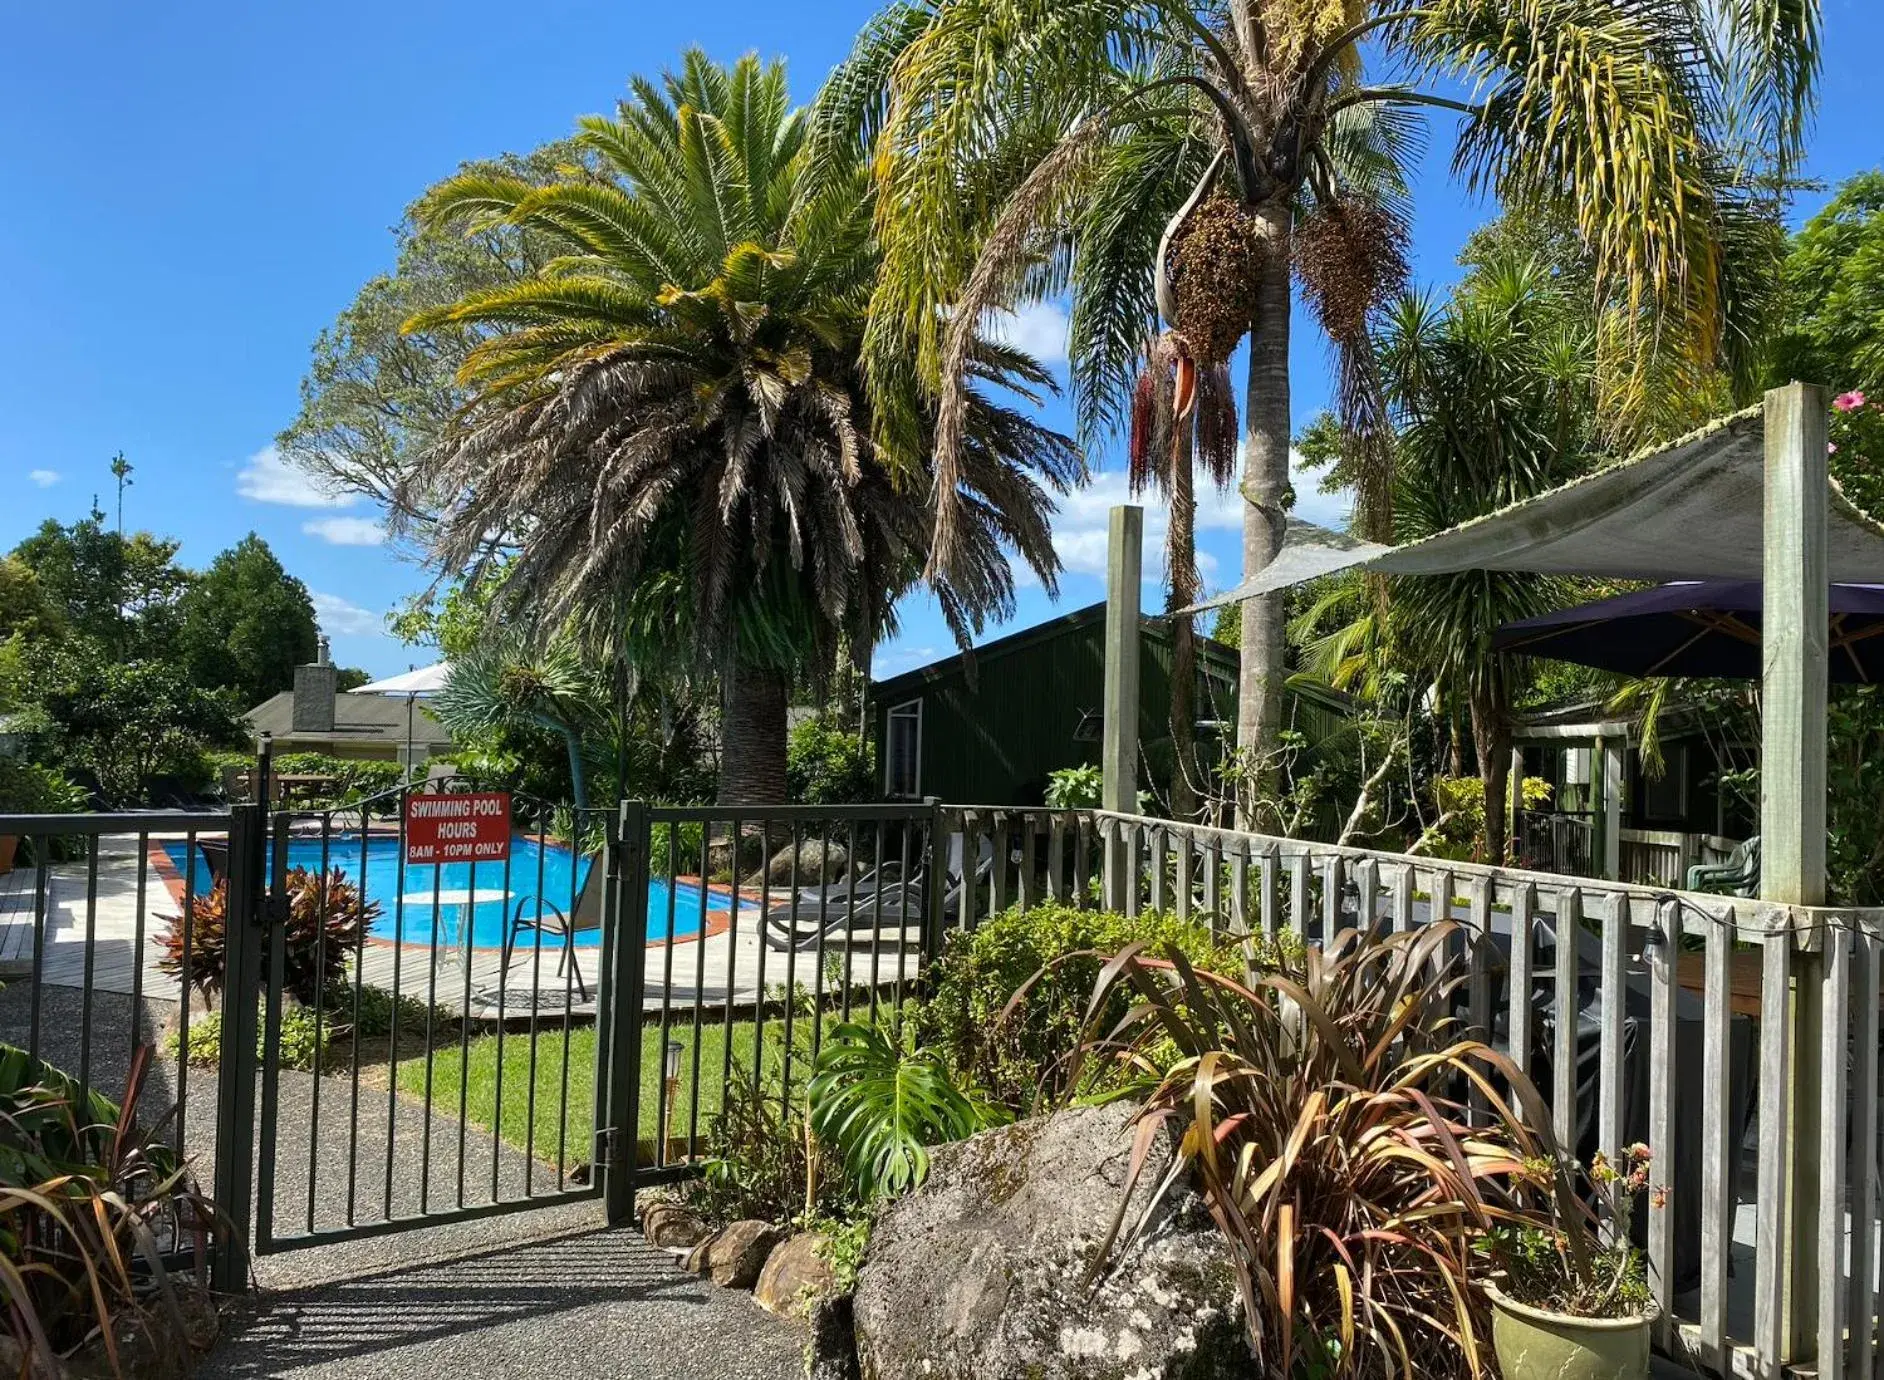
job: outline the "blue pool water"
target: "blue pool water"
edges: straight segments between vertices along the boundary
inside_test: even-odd
[[[398,837],[375,834],[364,842],[364,892],[381,910],[370,931],[375,938],[422,945],[432,943],[435,909],[429,900],[400,903],[401,895],[475,888],[481,899],[472,912],[472,942],[475,947],[500,948],[520,905],[526,918],[535,918],[541,897],[543,917],[553,925],[552,905],[568,912],[595,861],[591,856],[575,857],[568,848],[523,836],[513,837],[511,863],[463,863],[403,866]],[[699,885],[656,878],[649,882],[648,937],[651,942],[667,938],[670,898],[673,912],[672,937],[685,939],[702,929],[702,897]],[[362,874],[362,835],[334,833],[324,847],[320,838],[294,838],[288,844],[288,867],[337,869],[358,885]],[[438,906],[439,944],[459,943],[459,906]],[[194,887],[201,894],[212,886],[207,864],[199,849],[193,859]],[[183,840],[164,843],[164,851],[181,876],[189,847]],[[708,912],[729,910],[730,895],[716,888],[705,898]],[[600,930],[579,931],[574,942],[580,948],[600,945]],[[553,928],[541,938],[545,949],[560,948],[562,940]],[[521,950],[535,946],[537,933],[526,929],[517,941]],[[741,911],[756,910],[756,901],[742,897]]]

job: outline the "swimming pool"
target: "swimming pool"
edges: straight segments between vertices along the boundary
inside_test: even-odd
[[[429,946],[433,939],[434,907],[429,902],[400,904],[401,895],[475,887],[480,896],[492,893],[472,910],[471,940],[475,947],[501,948],[519,906],[527,918],[537,916],[540,897],[544,919],[553,923],[552,905],[568,912],[596,860],[590,856],[576,858],[566,846],[513,835],[511,863],[463,863],[404,866],[397,836],[335,833],[324,844],[321,838],[295,838],[288,841],[288,867],[337,869],[357,885],[364,872],[364,893],[381,908],[371,930],[372,938]],[[704,901],[698,884],[653,878],[649,882],[648,937],[651,942],[668,938],[670,903],[673,915],[672,938],[685,939],[700,934],[703,921],[730,911],[731,895],[725,888],[710,888]],[[438,906],[441,945],[458,943],[458,907]],[[163,843],[163,851],[181,877],[190,845],[180,840]],[[193,859],[194,887],[200,895],[212,887],[207,863],[198,849]],[[600,930],[587,930],[574,937],[578,949],[600,945]],[[561,948],[562,938],[552,929],[541,936],[544,949]],[[520,949],[535,946],[536,932],[525,930],[518,940]],[[741,912],[757,910],[756,900],[741,898]]]

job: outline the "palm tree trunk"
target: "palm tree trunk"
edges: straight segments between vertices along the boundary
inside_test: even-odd
[[[1504,701],[1503,677],[1494,672],[1491,685],[1471,697],[1472,733],[1484,795],[1486,862],[1495,866],[1504,863],[1507,840],[1507,800],[1511,746],[1510,716]]]
[[[786,801],[787,678],[777,670],[734,664],[722,689],[721,760],[717,803],[723,806],[778,805]]]
[[[1196,601],[1198,581],[1195,562],[1195,506],[1193,467],[1187,442],[1191,428],[1187,418],[1175,427],[1169,481],[1170,501],[1167,559],[1169,570],[1168,610],[1173,611],[1169,722],[1173,752],[1173,764],[1169,790],[1169,807],[1173,818],[1187,822],[1196,816],[1195,688],[1196,670],[1194,615],[1174,613]]]
[[[1246,579],[1270,565],[1280,549],[1285,521],[1283,502],[1288,489],[1291,430],[1289,356],[1291,297],[1290,251],[1291,211],[1286,200],[1257,208],[1266,236],[1268,253],[1250,338],[1248,376],[1244,413],[1244,478],[1243,572]],[[1286,596],[1280,592],[1247,601],[1242,605],[1241,656],[1238,714],[1238,747],[1259,760],[1272,755],[1279,737],[1285,660]]]

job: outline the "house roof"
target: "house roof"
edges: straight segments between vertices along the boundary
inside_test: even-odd
[[[1103,622],[1107,606],[1102,600],[1056,618],[1013,632],[978,646],[969,653],[979,668],[1013,653]],[[873,699],[887,693],[893,694],[959,675],[963,670],[964,654],[957,653],[891,677],[871,681],[870,692]],[[1199,658],[1234,671],[1239,662],[1239,653],[1233,648],[1200,634],[1197,639]],[[1160,640],[1168,636],[1168,619],[1146,615],[1141,617],[1143,634]]]
[[[405,742],[408,726],[408,703],[407,699],[340,693],[335,695],[335,728],[330,732],[297,731],[293,725],[293,691],[282,691],[249,712],[244,718],[252,730],[279,739],[320,742]],[[414,744],[441,747],[451,744],[451,736],[422,704],[412,706],[411,731]]]

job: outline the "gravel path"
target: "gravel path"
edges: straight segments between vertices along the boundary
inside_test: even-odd
[[[606,1228],[595,1200],[578,1198],[519,1213],[262,1256],[254,1263],[259,1295],[239,1305],[198,1374],[205,1377],[316,1376],[440,1380],[489,1375],[521,1380],[620,1375],[645,1380],[791,1380],[802,1374],[803,1330],[760,1311],[747,1295],[701,1283],[632,1231]],[[351,1166],[356,1221],[380,1219],[390,1157],[393,1216],[418,1212],[421,1183],[433,1212],[455,1207],[459,1190],[458,1123],[441,1103],[433,1108],[428,1151],[423,1105],[362,1085],[356,1159],[349,1165],[347,1130],[353,1115],[351,1079],[283,1072],[277,1100],[276,1232],[287,1236],[305,1229],[310,1203],[317,1228],[344,1223]],[[76,989],[44,986],[39,997],[40,1052],[49,1062],[76,1072],[88,1026],[91,1082],[110,1097],[123,1087],[133,1011],[129,997],[98,991],[88,1014]],[[494,1176],[502,1199],[520,1197],[527,1167],[537,1194],[555,1189],[555,1166],[528,1165],[524,1156],[473,1128],[466,1135],[463,1165],[466,1203],[489,1201]],[[212,1182],[215,1088],[213,1071],[188,1071],[186,1148],[205,1187]],[[32,984],[16,981],[0,992],[0,1039],[25,1045],[30,1024]],[[160,1058],[146,1088],[145,1113],[159,1116],[176,1101],[179,1069]],[[146,1039],[166,1029],[175,1017],[175,1003],[146,1001],[139,1016]]]

